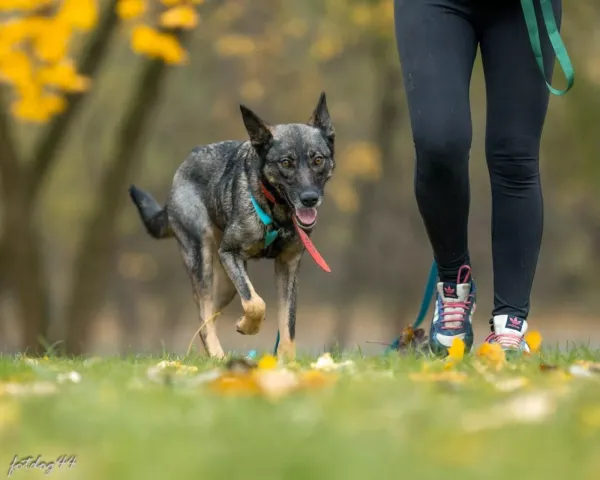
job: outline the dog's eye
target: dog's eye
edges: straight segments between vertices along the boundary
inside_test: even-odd
[[[291,160],[289,158],[285,158],[281,160],[280,161],[280,165],[284,168],[291,168],[292,164]]]
[[[323,162],[323,157],[319,156],[318,156],[314,158],[313,162],[315,166],[320,166]]]

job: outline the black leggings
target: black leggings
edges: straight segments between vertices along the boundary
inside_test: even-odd
[[[467,228],[470,198],[468,161],[472,135],[469,95],[469,87],[478,44],[481,51],[487,95],[486,155],[492,190],[492,245],[494,276],[494,315],[510,314],[528,318],[529,300],[541,244],[543,225],[543,207],[539,170],[539,149],[549,94],[531,48],[519,0],[395,0],[396,33],[416,152],[415,192],[418,204],[438,265],[441,281],[455,282],[459,267],[469,263]],[[547,78],[551,78],[554,55],[538,8],[538,14]],[[561,0],[552,1],[558,24],[561,16]]]

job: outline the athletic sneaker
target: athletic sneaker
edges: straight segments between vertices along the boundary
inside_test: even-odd
[[[475,311],[475,284],[470,280],[471,270],[469,266],[462,266],[459,270],[456,283],[444,282],[439,282],[437,286],[436,306],[430,329],[429,344],[431,352],[442,357],[448,356],[448,349],[456,337],[464,341],[467,353],[471,348],[473,344],[472,316]]]
[[[526,320],[516,316],[510,315],[495,315],[490,321],[492,332],[486,339],[485,342],[490,343],[498,343],[506,350],[511,350],[525,352],[531,351],[524,338],[528,325]]]

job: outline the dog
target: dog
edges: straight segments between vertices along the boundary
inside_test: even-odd
[[[334,149],[335,133],[323,91],[307,124],[269,124],[244,105],[239,105],[249,141],[224,141],[194,148],[177,170],[165,206],[161,207],[151,195],[131,185],[129,194],[149,235],[157,239],[175,237],[191,283],[201,322],[200,338],[209,357],[221,359],[226,357],[217,335],[214,317],[239,294],[244,314],[236,324],[237,332],[246,335],[258,334],[265,317],[265,302],[256,292],[247,274],[247,261],[253,259],[273,259],[279,304],[278,313],[279,341],[276,356],[293,360],[296,352],[295,344],[297,299],[297,278],[301,257],[306,249],[325,270],[330,271],[308,238],[316,226],[318,209],[322,203],[325,187],[335,170]]]

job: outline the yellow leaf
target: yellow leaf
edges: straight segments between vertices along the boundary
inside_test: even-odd
[[[438,382],[461,383],[465,382],[467,379],[467,375],[463,372],[452,371],[432,372],[423,371],[419,372],[414,372],[409,374],[409,378],[413,381],[418,382]]]
[[[258,368],[262,370],[273,369],[277,368],[277,358],[272,355],[265,355],[259,360],[258,364]]]
[[[135,53],[148,55],[155,50],[156,38],[159,32],[145,25],[138,25],[132,30],[131,45]]]
[[[41,108],[36,98],[22,97],[12,103],[11,108],[11,114],[16,117],[22,120],[38,123],[46,122],[49,118],[48,112]]]
[[[451,346],[448,350],[448,357],[450,360],[455,362],[460,361],[463,359],[465,351],[465,345],[464,341],[460,338],[454,338],[452,342]]]
[[[333,34],[326,34],[317,39],[310,49],[310,56],[318,61],[325,62],[334,58],[342,52],[343,48],[343,44],[339,37]]]
[[[62,113],[66,107],[66,103],[65,98],[61,96],[53,93],[48,94],[44,95],[40,98],[40,108],[45,110],[49,118],[59,113]]]
[[[197,26],[198,22],[198,16],[195,8],[189,5],[181,5],[172,8],[163,13],[160,17],[160,22],[161,26],[169,28],[176,28],[191,29]]]
[[[40,23],[34,43],[33,47],[36,55],[39,59],[50,63],[54,63],[59,61],[66,57],[68,49],[69,42],[72,32],[71,26],[64,22],[53,19],[46,19]]]
[[[30,12],[51,4],[53,0],[2,0],[0,3],[0,11],[21,10]]]
[[[69,92],[83,92],[89,88],[89,79],[79,75],[76,71],[72,61],[63,61],[63,62],[56,64],[43,67],[38,70],[38,75],[39,81],[43,84],[57,88]]]
[[[238,57],[248,56],[254,54],[256,50],[256,45],[253,39],[247,36],[234,34],[221,36],[216,42],[215,46],[217,53],[223,56]]]
[[[175,36],[168,34],[160,34],[157,40],[157,52],[159,57],[163,59],[166,63],[173,64],[184,64],[187,60],[187,53],[179,43],[179,42]]]
[[[255,102],[263,98],[265,93],[264,87],[256,80],[249,80],[242,85],[241,90],[241,95],[246,101],[251,102]]]
[[[156,58],[161,58],[166,62],[172,64],[183,64],[187,59],[186,51],[181,46],[175,36],[161,33],[145,25],[139,25],[134,28],[132,35],[132,48],[136,53],[150,56]]]
[[[62,0],[61,7],[57,15],[57,20],[61,21],[77,29],[85,31],[91,30],[96,24],[98,20],[98,9],[97,0]]]
[[[129,20],[138,17],[146,12],[147,6],[146,2],[143,0],[119,0],[116,9],[117,14],[121,19],[125,20]]]
[[[276,370],[272,369],[268,370],[259,370],[252,373],[254,380],[260,389],[262,394],[271,400],[275,400],[283,396],[296,391],[299,386],[299,381],[296,374],[290,370],[282,369]]]
[[[4,48],[11,47],[24,40],[28,39],[37,32],[44,21],[39,17],[24,17],[3,22],[0,26],[0,43]]]
[[[350,182],[345,180],[341,177],[339,177],[335,184],[332,185],[329,192],[338,209],[345,213],[353,213],[357,211],[359,203],[359,200],[355,190]]]
[[[283,25],[282,25],[281,29],[284,34],[294,38],[301,38],[305,36],[308,30],[308,25],[305,19],[297,18],[291,18]]]
[[[496,343],[491,343],[485,342],[478,349],[476,354],[477,356],[496,368],[497,370],[501,369],[506,362],[506,356],[504,351],[500,345]]]
[[[537,331],[526,332],[524,339],[529,347],[531,353],[537,353],[541,350],[542,340],[541,334]]]
[[[378,146],[369,142],[360,141],[351,143],[343,150],[340,159],[340,169],[347,175],[351,177],[358,177],[373,181],[379,179],[381,175],[381,153]]]
[[[360,27],[364,27],[370,24],[372,20],[372,13],[371,9],[368,5],[364,4],[359,4],[352,9],[351,18],[352,16],[352,22],[356,25]]]
[[[210,388],[217,393],[237,396],[240,395],[254,395],[261,392],[253,376],[249,375],[227,374],[218,378],[209,384]]]
[[[3,81],[19,85],[23,85],[31,81],[33,73],[33,69],[30,58],[24,53],[20,51],[14,51],[2,57],[0,64],[0,77]]]

